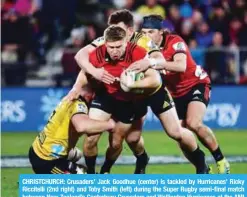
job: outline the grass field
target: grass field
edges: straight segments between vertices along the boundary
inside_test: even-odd
[[[11,155],[27,156],[27,153],[30,146],[37,133],[27,132],[23,133],[2,133],[2,142],[1,146],[2,156]],[[147,152],[151,155],[181,155],[181,154],[176,144],[171,140],[162,132],[144,132],[145,145]],[[227,155],[247,155],[247,131],[243,132],[233,131],[217,131],[216,135],[223,151]],[[2,185],[1,188],[2,197],[18,197],[18,178],[19,174],[28,174],[33,172],[30,168],[6,168],[2,169],[1,180]],[[194,173],[194,170],[192,166],[188,164],[170,164],[166,165],[149,165],[146,173],[153,174],[187,174]],[[131,165],[129,166],[118,165],[113,167],[112,173],[117,174],[132,174],[135,167]],[[231,172],[235,174],[247,174],[247,163],[231,163]],[[103,155],[107,146],[107,135],[103,135],[99,147],[99,154]],[[125,144],[123,154],[126,155],[131,155],[131,152]],[[208,151],[204,149],[207,155],[209,155]]]

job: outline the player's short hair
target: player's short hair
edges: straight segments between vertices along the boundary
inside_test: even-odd
[[[124,10],[119,10],[114,12],[109,16],[108,21],[108,25],[112,25],[117,24],[121,22],[123,22],[126,26],[131,27],[135,26],[134,25],[134,21],[132,13],[128,10],[126,9],[122,9]]]
[[[108,41],[113,42],[117,41],[122,40],[126,37],[126,31],[122,28],[118,26],[114,25],[112,25],[108,27],[104,32],[104,37],[106,42]]]
[[[141,28],[159,29],[162,29],[162,24],[163,20],[162,16],[154,14],[153,14],[151,15],[150,15],[143,17],[143,22]]]

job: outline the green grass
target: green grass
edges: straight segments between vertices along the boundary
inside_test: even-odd
[[[38,133],[32,132],[22,132],[20,133],[2,133],[2,155],[27,155],[30,146]],[[177,144],[166,136],[165,132],[144,132],[143,134],[145,141],[145,145],[146,149],[150,155],[181,155],[180,151],[177,147]],[[247,138],[247,131],[240,131],[242,132],[234,131],[219,131],[215,133],[220,144],[221,148],[225,154],[232,155],[247,155],[247,150],[246,146]],[[100,140],[99,149],[99,154],[104,155],[107,145],[107,134],[104,134]],[[125,143],[123,154],[126,155],[131,155],[131,151],[130,151]],[[82,142],[81,139],[79,143],[78,141],[78,146],[81,146]]]
[[[2,133],[2,142],[1,147],[2,155],[20,155],[24,156],[27,155],[28,150],[37,133],[28,132],[22,133]],[[144,132],[143,134],[145,141],[145,145],[147,152],[151,155],[181,155],[180,151],[175,143],[170,139],[162,132]],[[217,138],[221,146],[221,148],[226,155],[247,155],[247,150],[246,146],[247,138],[247,131],[243,132],[233,131],[222,131],[216,133]],[[19,174],[29,174],[34,172],[29,168],[6,168],[2,169],[1,184],[2,184],[1,189],[2,197],[18,197],[18,180]],[[148,174],[187,174],[194,173],[194,170],[192,166],[188,164],[170,164],[168,165],[149,165],[147,171]],[[132,174],[134,169],[133,165],[127,166],[118,165],[113,167],[112,173],[117,174]],[[247,174],[247,163],[232,163],[231,166],[231,172],[235,174]],[[99,154],[103,155],[107,146],[107,136],[105,133],[100,140],[99,149]],[[126,144],[123,153],[125,155],[131,155],[131,152],[128,148]],[[81,140],[79,144],[81,147]]]

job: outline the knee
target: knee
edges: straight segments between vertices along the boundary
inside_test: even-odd
[[[97,145],[99,138],[99,137],[92,136],[88,136],[87,138],[86,136],[84,143],[84,148],[86,149],[90,149],[88,150],[95,148]]]
[[[193,131],[197,133],[198,132],[200,127],[201,127],[202,123],[201,121],[191,118],[187,118],[186,121],[186,127]]]
[[[177,141],[181,141],[182,139],[182,127],[178,126],[179,127],[174,128],[172,131],[167,133],[169,137]]]
[[[141,137],[139,136],[141,135],[128,135],[125,140],[126,140],[127,144],[135,144],[139,142]]]
[[[116,150],[121,149],[122,149],[122,147],[123,139],[117,138],[119,139],[113,139],[111,143],[110,144],[111,148]]]

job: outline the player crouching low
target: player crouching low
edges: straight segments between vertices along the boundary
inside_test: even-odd
[[[33,170],[36,174],[79,174],[84,173],[81,165],[75,163],[82,157],[82,153],[75,146],[80,136],[84,134],[91,135],[101,133],[107,130],[111,131],[115,126],[115,122],[111,119],[108,121],[101,121],[93,120],[88,117],[88,104],[92,98],[92,91],[88,88],[84,88],[81,93],[81,97],[71,102],[67,102],[66,100],[62,100],[58,105],[51,115],[46,126],[45,126],[43,131],[39,133],[39,134],[34,141],[29,151],[29,159],[32,166]]]

